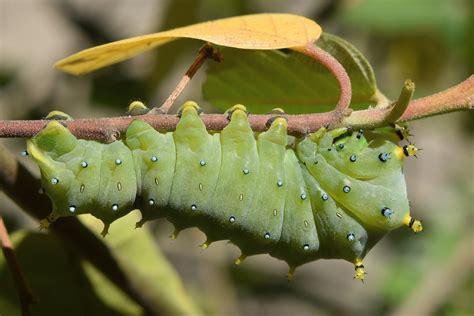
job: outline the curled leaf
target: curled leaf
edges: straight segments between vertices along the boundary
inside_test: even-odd
[[[184,38],[198,39],[222,46],[244,49],[278,49],[302,46],[318,39],[322,31],[320,26],[315,22],[304,17],[290,14],[255,14],[235,17],[200,23],[167,31],[130,38],[86,49],[68,57],[56,63],[55,67],[63,71],[76,75],[85,74],[106,66],[126,60],[151,49],[177,39]]]

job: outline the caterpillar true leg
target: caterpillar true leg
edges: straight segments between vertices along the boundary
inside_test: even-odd
[[[236,259],[235,258],[234,264],[236,265],[240,265],[247,257],[246,255],[242,254]]]
[[[40,230],[49,228],[50,224],[56,221],[58,218],[54,213],[50,213],[48,216],[43,219],[40,220],[40,227],[39,225]]]

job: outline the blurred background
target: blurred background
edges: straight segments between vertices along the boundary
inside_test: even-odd
[[[474,2],[467,0],[349,0],[329,1],[171,0],[167,1],[137,0],[67,0],[0,0],[0,119],[39,119],[55,108],[80,118],[122,115],[131,101],[140,100],[152,106],[161,104],[172,90],[194,58],[201,42],[180,40],[126,62],[106,68],[84,77],[75,77],[55,71],[51,66],[58,60],[82,49],[120,39],[213,19],[260,12],[283,12],[300,14],[318,22],[326,32],[340,36],[356,46],[367,58],[374,69],[379,89],[391,99],[396,99],[405,78],[411,78],[416,84],[415,98],[432,94],[457,84],[474,72]],[[402,228],[391,233],[374,248],[364,261],[368,274],[365,285],[353,280],[353,265],[339,260],[317,261],[298,268],[294,282],[286,282],[287,265],[267,255],[251,257],[241,267],[235,268],[231,262],[240,254],[236,247],[219,241],[203,252],[198,246],[206,237],[196,229],[184,230],[176,241],[168,238],[173,228],[167,221],[159,220],[147,224],[145,229],[151,229],[159,247],[181,278],[186,291],[206,315],[474,315],[474,309],[474,251],[473,224],[474,176],[473,113],[461,112],[425,119],[411,124],[413,139],[423,150],[416,159],[407,160],[405,169],[412,212],[423,221],[425,231],[417,236]],[[21,229],[37,230],[37,223],[0,192],[0,215],[4,216],[11,233]],[[201,98],[201,85],[206,72],[201,69],[178,101],[178,105],[189,99],[197,101],[209,112],[213,108]],[[0,139],[15,154],[25,148],[24,140]],[[33,172],[39,173],[29,160],[23,159]]]

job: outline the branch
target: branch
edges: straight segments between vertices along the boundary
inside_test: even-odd
[[[415,84],[410,80],[406,80],[403,87],[398,100],[389,106],[387,114],[384,120],[384,123],[388,124],[396,122],[405,112],[408,107],[411,100],[413,96],[415,89]]]
[[[36,300],[28,283],[25,275],[22,270],[10,239],[6,228],[3,221],[2,217],[0,215],[0,242],[7,266],[8,266],[12,274],[13,279],[17,289],[21,307],[22,315],[24,316],[31,315],[30,305],[35,304]]]
[[[219,50],[213,47],[210,43],[205,43],[199,50],[198,55],[187,71],[174,90],[166,100],[161,107],[152,109],[150,114],[167,114],[170,108],[171,108],[175,101],[190,81],[197,71],[202,65],[207,58],[211,58],[217,62],[222,62],[222,56]]]
[[[174,130],[179,119],[176,115],[150,115],[146,115],[90,119],[83,119],[63,121],[63,124],[69,128],[73,134],[82,139],[92,139],[105,142],[110,141],[116,133],[124,133],[132,120],[139,119],[147,122],[159,131],[167,131]],[[472,109],[474,105],[474,75],[463,82],[451,88],[437,94],[414,100],[408,104],[407,111],[395,122],[399,123],[411,121],[435,115],[451,112]],[[350,116],[345,117],[341,123],[331,112],[314,114],[298,115],[287,115],[288,121],[288,134],[296,136],[300,136],[317,130],[321,127],[328,126],[334,127],[345,126],[355,128],[373,128],[386,125],[385,120],[392,107],[380,109],[376,108],[352,112]],[[0,120],[0,137],[9,137],[30,138],[39,132],[48,122],[47,120],[24,120],[14,121]],[[207,128],[214,131],[222,130],[228,123],[227,116],[222,114],[209,114],[201,116]],[[267,130],[266,123],[273,115],[249,115],[249,121],[254,131],[263,131]]]
[[[346,71],[339,61],[327,52],[311,43],[307,43],[309,44],[304,47],[297,47],[292,49],[306,55],[316,60],[328,69],[334,76],[337,80],[339,85],[340,91],[340,95],[339,100],[334,110],[338,114],[340,115],[339,119],[346,113],[350,105],[351,98],[352,94],[352,89],[350,79]]]
[[[471,75],[469,78],[457,85],[439,93],[411,101],[403,114],[396,122],[403,123],[445,113],[467,110],[472,110],[474,107],[474,75]],[[341,126],[350,126],[356,128],[372,128],[384,125],[384,121],[390,108],[386,109],[370,109],[353,112],[350,116],[344,119]]]

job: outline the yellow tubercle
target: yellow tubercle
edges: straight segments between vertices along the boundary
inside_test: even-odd
[[[415,220],[413,224],[412,225],[412,230],[416,233],[421,232],[423,229],[423,227],[420,220]]]
[[[246,255],[242,254],[234,261],[235,266],[236,265],[240,265],[247,257]]]
[[[419,150],[414,144],[410,144],[402,147],[399,147],[395,149],[395,155],[397,158],[397,159],[401,160],[405,157],[415,157],[416,159],[416,155]]]
[[[281,108],[274,108],[267,114],[277,114],[282,115],[286,114],[284,110]]]
[[[179,108],[178,112],[178,116],[180,117],[186,112],[190,111],[194,111],[199,114],[200,113],[202,112],[201,108],[199,106],[196,102],[192,101],[187,101]]]
[[[132,102],[131,102],[128,108],[128,110],[129,112],[136,109],[142,109],[146,108],[146,107],[143,102],[139,101],[134,101]]]
[[[49,112],[47,116],[44,118],[47,120],[72,120],[72,117],[66,113],[61,111],[55,110],[50,112]]]
[[[132,115],[139,115],[146,114],[150,110],[143,102],[139,101],[133,101],[129,106],[127,112],[127,114]]]
[[[411,136],[413,136],[410,132],[409,128],[406,126],[395,124],[394,127],[397,135],[401,141],[406,140]]]
[[[354,263],[355,271],[354,279],[355,279],[359,280],[363,282],[366,274],[363,263],[363,260],[359,258],[357,258]]]
[[[409,157],[414,156],[416,157],[416,155],[419,150],[414,144],[410,144],[403,147],[404,153],[405,155]]]
[[[240,104],[236,104],[230,108],[224,113],[226,113],[229,120],[233,117],[231,116],[244,114],[247,116],[248,113],[246,108],[244,105]]]
[[[422,231],[424,229],[420,220],[415,219],[408,214],[404,217],[403,222],[403,224],[409,227],[413,232],[418,233]]]
[[[312,141],[316,143],[320,142],[319,141],[324,135],[327,131],[326,128],[322,127],[317,131],[315,132],[310,134],[309,136]]]

